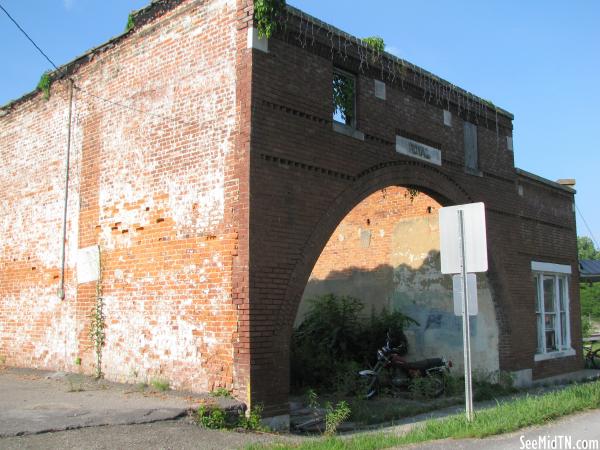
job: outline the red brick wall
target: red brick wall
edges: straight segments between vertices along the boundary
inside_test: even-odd
[[[71,174],[69,191],[66,299],[57,299],[63,188],[63,164],[67,131],[67,83],[55,82],[49,102],[36,93],[16,102],[0,120],[0,299],[0,352],[8,364],[78,371],[73,360],[81,356],[85,372],[93,371],[93,357],[87,337],[95,284],[76,285],[76,249],[99,243],[104,256],[104,289],[107,332],[103,370],[110,379],[131,380],[165,377],[176,387],[204,390],[218,386],[233,387],[237,395],[249,401],[265,403],[267,415],[287,412],[289,337],[300,299],[315,262],[342,218],[367,196],[389,186],[416,186],[443,205],[479,201],[487,203],[490,276],[500,331],[500,367],[506,370],[533,368],[536,377],[581,367],[579,357],[534,364],[535,320],[530,264],[533,259],[572,265],[576,272],[575,221],[571,208],[573,194],[518,175],[505,137],[513,135],[511,116],[408,65],[399,72],[386,59],[371,61],[337,31],[292,12],[285,30],[269,40],[269,53],[246,49],[247,28],[252,18],[251,0],[152,2],[135,30],[68,66],[79,90],[75,90]],[[334,65],[357,74],[357,126],[365,135],[364,142],[332,131],[331,79]],[[396,153],[394,145],[398,133],[442,150],[441,168]],[[464,169],[463,120],[477,122],[481,176],[468,175]],[[575,272],[572,284],[572,341],[580,338]],[[373,79],[386,81],[387,101],[373,96]],[[442,108],[449,108],[453,116],[452,127],[443,125]],[[518,196],[518,184],[524,184],[524,196]]]
[[[259,377],[252,390],[257,399],[268,399],[270,413],[282,413],[287,410],[289,337],[304,288],[322,250],[343,218],[366,197],[388,186],[416,186],[444,205],[482,201],[486,203],[490,267],[488,278],[493,295],[500,334],[498,347],[501,370],[534,369],[534,376],[550,375],[558,370],[555,362],[534,364],[536,345],[534,294],[531,281],[531,259],[571,264],[576,271],[575,222],[571,209],[573,193],[540,184],[539,192],[531,192],[529,204],[519,195],[513,153],[508,147],[506,138],[512,136],[512,117],[464,92],[458,93],[449,85],[410,65],[398,66],[386,58],[371,62],[355,39],[339,35],[337,31],[302,14],[289,13],[285,30],[269,41],[269,53],[255,52],[254,64],[251,178],[250,257],[251,305],[256,332],[254,359]],[[335,132],[332,125],[332,79],[334,65],[357,75],[357,129],[365,134],[364,141]],[[395,135],[402,135],[442,150],[441,168],[395,152]],[[466,173],[464,165],[463,121],[476,122],[481,176]],[[579,340],[578,293],[573,289],[571,314],[574,347]],[[559,359],[562,372],[582,367],[579,357]],[[387,100],[382,100],[374,96],[374,79],[386,82]],[[443,108],[452,112],[452,126],[443,125]],[[524,242],[534,227],[539,229],[539,240]]]
[[[247,167],[239,131],[248,115],[248,79],[237,82],[247,71],[239,69],[238,54],[245,46],[245,2],[233,0],[183,1],[178,7],[149,18],[125,38],[118,39],[70,68],[75,84],[68,215],[66,299],[57,298],[67,124],[67,82],[55,82],[48,102],[39,93],[13,105],[8,115],[0,119],[1,160],[0,179],[0,219],[3,238],[0,245],[0,353],[10,365],[76,371],[75,358],[82,358],[82,370],[90,374],[94,369],[94,357],[88,341],[89,313],[95,301],[96,282],[76,284],[76,249],[98,244],[102,251],[106,336],[102,369],[108,379],[138,382],[156,377],[168,379],[173,387],[209,391],[216,386],[233,387],[244,396],[246,387],[243,370],[234,377],[235,365],[242,360],[238,319],[240,292],[245,292],[243,273],[234,277],[234,269],[247,270],[247,228],[239,205],[247,203]]]
[[[437,212],[441,206],[438,202],[424,193],[419,193],[413,198],[406,188],[391,186],[373,194],[356,206],[343,220],[337,228],[323,250],[311,274],[311,279],[325,279],[332,270],[341,271],[350,266],[365,270],[371,270],[390,260],[392,249],[392,236],[394,225],[400,220],[428,216],[437,217]],[[364,246],[357,232],[358,229],[367,231],[370,236],[368,248]]]

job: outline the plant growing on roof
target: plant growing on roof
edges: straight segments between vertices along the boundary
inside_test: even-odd
[[[259,37],[263,37],[270,38],[277,29],[286,6],[286,0],[255,0],[254,5],[254,16],[257,25]]]
[[[385,49],[385,44],[383,38],[376,36],[364,38],[362,40],[367,46],[370,51],[369,58],[371,65],[379,61],[380,61],[382,54]]]
[[[371,49],[379,53],[380,53],[384,52],[385,48],[385,44],[383,38],[377,36],[373,36],[371,37],[367,37],[362,39],[363,42],[367,44]]]
[[[128,16],[126,25],[125,30],[125,32],[127,32],[134,28],[135,24],[133,12],[130,12]]]
[[[50,76],[51,71],[47,71],[42,74],[42,75],[38,83],[37,88],[38,89],[43,92],[44,98],[47,101],[50,97],[50,89],[52,84],[52,80]]]

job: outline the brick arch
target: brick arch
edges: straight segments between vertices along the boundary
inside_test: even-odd
[[[418,188],[433,198],[445,207],[454,204],[471,203],[473,200],[466,190],[445,174],[432,166],[411,161],[393,161],[389,163],[379,164],[362,172],[356,179],[354,183],[339,195],[328,210],[318,222],[304,247],[304,252],[292,272],[283,303],[276,322],[285,326],[280,331],[289,339],[296,314],[303,292],[311,272],[327,242],[339,224],[353,208],[374,192],[393,185]]]
[[[283,300],[279,309],[273,318],[274,334],[270,354],[272,355],[271,368],[278,372],[274,379],[289,389],[289,348],[294,322],[305,287],[312,271],[323,249],[339,224],[351,210],[374,192],[390,186],[416,187],[444,206],[474,202],[473,196],[453,179],[433,166],[412,161],[393,161],[374,166],[364,171],[352,180],[353,182],[336,197],[314,227],[303,248],[303,252],[291,272]],[[492,294],[499,334],[499,358],[502,366],[506,321],[501,307],[504,297],[504,278],[492,252],[490,252],[489,259],[488,284]]]

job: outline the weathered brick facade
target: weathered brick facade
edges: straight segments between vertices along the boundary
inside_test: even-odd
[[[156,1],[138,14],[135,29],[66,66],[48,101],[35,92],[5,107],[0,122],[0,353],[10,365],[93,372],[94,360],[88,337],[89,313],[96,299],[96,282],[77,284],[76,250],[94,245],[101,246],[106,327],[102,369],[109,379],[133,381],[157,377],[169,379],[173,387],[201,390],[222,386],[235,389],[235,394],[249,403],[264,402],[267,415],[287,414],[289,340],[297,309],[312,268],[338,224],[355,206],[374,192],[392,186],[416,187],[444,205],[482,201],[486,203],[491,284],[500,332],[498,349],[500,368],[507,370],[533,369],[534,378],[582,367],[579,347],[576,356],[535,363],[536,337],[531,260],[571,265],[571,342],[580,342],[575,223],[572,191],[516,171],[508,139],[512,134],[512,116],[416,67],[387,56],[377,57],[356,39],[290,8],[285,29],[268,40],[268,52],[248,46],[248,28],[252,21],[252,0]],[[332,124],[332,76],[334,65],[357,75],[357,130],[354,137],[335,131]],[[67,75],[75,81],[68,211],[66,297],[58,299],[69,86]],[[394,143],[398,135],[441,149],[441,167],[396,153]],[[471,175],[464,169],[463,120],[477,124],[480,174]],[[374,79],[386,83],[385,101],[374,95]],[[452,112],[452,126],[444,126],[443,109]]]

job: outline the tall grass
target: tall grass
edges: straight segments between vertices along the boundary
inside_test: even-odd
[[[279,444],[269,448],[308,450],[375,450],[439,439],[479,438],[514,431],[528,426],[544,424],[556,418],[576,412],[600,407],[600,380],[592,383],[571,386],[562,390],[538,396],[529,396],[509,402],[499,404],[495,407],[478,411],[473,422],[469,423],[462,414],[448,417],[444,419],[428,421],[403,435],[397,435],[382,432],[344,439],[338,437],[304,442],[297,446]]]

